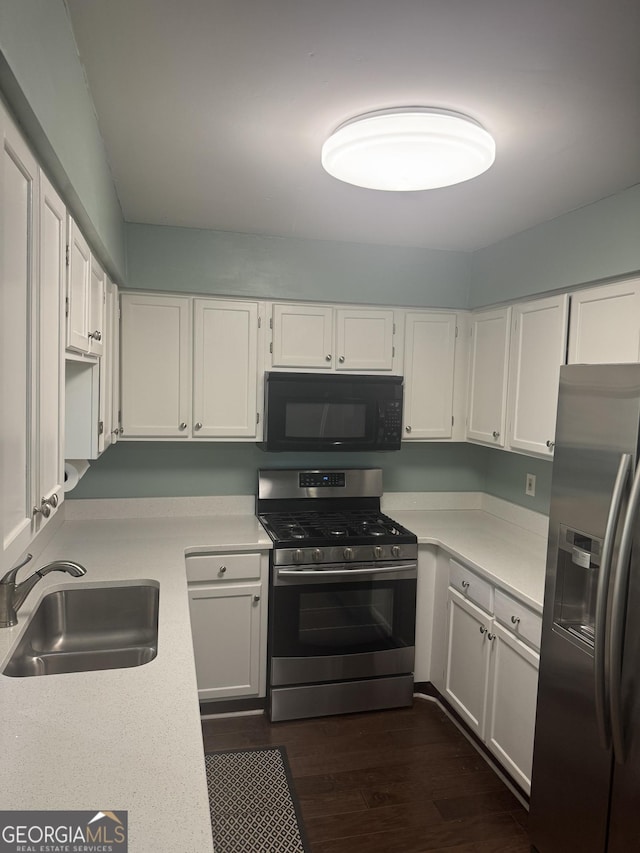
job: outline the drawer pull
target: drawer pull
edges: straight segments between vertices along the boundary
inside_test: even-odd
[[[520,622],[520,617],[518,616],[511,616],[511,621],[513,625],[518,625]]]
[[[220,566],[218,572],[222,575],[226,573],[227,569],[227,567],[223,565],[224,566]]]
[[[464,579],[461,583],[463,589],[468,589],[470,585],[470,582],[465,580]]]

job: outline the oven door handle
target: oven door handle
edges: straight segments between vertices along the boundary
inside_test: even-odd
[[[417,563],[409,563],[401,566],[393,566],[378,568],[346,569],[338,570],[325,570],[315,569],[309,570],[281,569],[277,569],[278,576],[296,577],[305,576],[323,577],[328,576],[333,576],[350,577],[354,575],[371,574],[378,574],[382,573],[389,574],[411,571],[417,568]]]

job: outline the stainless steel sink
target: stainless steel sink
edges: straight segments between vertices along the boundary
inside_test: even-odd
[[[136,585],[77,587],[56,591],[44,596],[27,625],[19,642],[3,671],[5,675],[15,677],[35,676],[141,666],[157,656],[159,587],[152,583],[140,583]]]

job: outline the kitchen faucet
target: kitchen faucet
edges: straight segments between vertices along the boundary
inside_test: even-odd
[[[32,554],[27,554],[25,558],[5,574],[0,580],[0,628],[12,627],[17,624],[17,612],[24,602],[28,594],[41,578],[52,571],[61,571],[66,572],[75,577],[80,577],[86,574],[86,569],[81,565],[75,562],[64,560],[56,560],[38,569],[20,584],[15,583],[18,570],[32,560]]]

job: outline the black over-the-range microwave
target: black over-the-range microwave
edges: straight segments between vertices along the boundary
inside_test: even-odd
[[[403,376],[267,372],[265,376],[265,407],[264,438],[260,446],[265,451],[346,451],[399,450],[401,446],[403,391]]]

